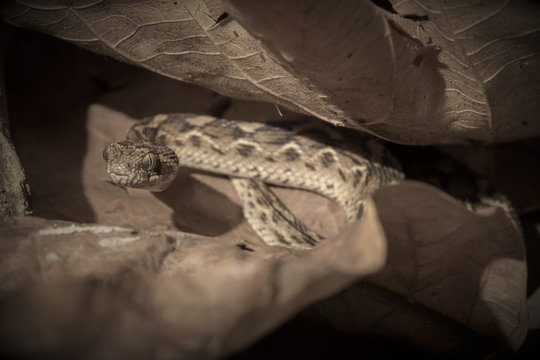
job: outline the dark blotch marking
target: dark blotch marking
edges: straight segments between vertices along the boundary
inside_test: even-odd
[[[287,136],[273,137],[271,141],[267,141],[266,143],[268,144],[277,145],[284,145],[288,143],[292,140],[291,138],[292,136],[288,134]]]
[[[332,184],[326,184],[327,189],[333,189],[334,187],[334,185]]]
[[[246,157],[250,156],[253,151],[255,147],[253,145],[245,144],[239,144],[239,146],[237,148],[237,152],[242,156]]]
[[[267,217],[265,213],[262,213],[260,216],[261,221],[264,223],[268,222],[267,221]]]
[[[274,162],[277,161],[273,158],[269,156],[265,157],[265,160],[270,162]]]
[[[167,141],[167,136],[165,135],[161,135],[156,138],[155,143],[159,145],[166,145]]]
[[[130,131],[127,136],[127,139],[132,140],[144,140],[144,137],[141,135],[140,130],[134,127],[130,130]]]
[[[326,169],[331,164],[335,162],[335,160],[333,154],[329,152],[324,152],[323,154],[322,152],[322,157],[321,162],[322,160],[322,164]]]
[[[364,184],[367,185],[371,182],[372,176],[372,172],[370,171],[369,170],[366,174],[365,181],[364,179]]]
[[[305,166],[312,171],[315,171],[316,169],[313,165],[309,163],[305,163]]]
[[[346,177],[342,170],[340,169],[338,169],[338,172],[343,181],[346,181]]]
[[[147,139],[151,140],[155,139],[157,132],[157,128],[151,127],[145,127],[142,132],[143,136]]]
[[[278,213],[274,211],[272,217],[273,222],[277,223],[278,222],[280,217]]]
[[[216,152],[220,154],[220,155],[224,155],[224,152],[223,152],[218,148],[213,145],[212,145],[211,149]]]
[[[284,153],[286,161],[293,161],[297,160],[300,156],[300,155],[295,149],[291,148],[287,148],[287,149]]]
[[[195,128],[195,126],[186,121],[182,123],[182,127],[179,129],[177,130],[181,133],[187,132]]]
[[[251,201],[249,201],[248,204],[249,207],[253,209],[254,207],[255,209],[255,206],[253,202]]]
[[[348,53],[347,56],[347,58],[351,58],[353,54],[354,53]]]
[[[359,185],[360,179],[361,179],[363,174],[361,170],[355,170],[354,175],[353,182],[353,186],[355,186],[355,187]]]
[[[318,150],[319,149],[326,147],[327,145],[315,143],[307,145],[312,149]]]
[[[180,147],[184,145],[184,143],[180,140],[175,140],[174,142],[176,146]]]
[[[232,173],[236,174],[239,173],[239,168],[234,168],[232,171]]]
[[[363,163],[360,161],[354,156],[348,152],[345,151],[341,151],[339,152],[341,156],[349,158],[355,165],[360,165]],[[369,153],[369,151],[365,151],[364,149],[364,152]]]
[[[245,138],[247,134],[247,133],[240,128],[238,127],[234,127],[232,133],[232,138],[236,140],[240,138]]]
[[[249,247],[245,244],[244,243],[240,243],[235,245],[242,250],[251,252],[255,251],[255,250]]]
[[[313,239],[312,237],[306,235],[304,238],[304,241],[310,245],[314,246],[315,244],[316,246],[317,240],[318,239]]]
[[[280,233],[276,232],[274,232],[275,235],[279,242],[286,245],[290,244]]]
[[[193,146],[196,147],[200,147],[201,145],[201,140],[199,136],[193,135],[191,136],[190,137],[190,141],[191,141]]]

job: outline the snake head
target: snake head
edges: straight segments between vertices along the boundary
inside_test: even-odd
[[[179,167],[179,161],[175,152],[166,146],[162,145],[157,145],[144,141],[121,141],[123,142],[113,143],[105,147],[103,153],[103,157],[106,163],[106,171],[108,176],[114,184],[128,187],[144,189],[155,191],[162,191],[170,184],[175,177]]]

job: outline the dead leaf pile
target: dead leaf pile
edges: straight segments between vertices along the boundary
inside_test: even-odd
[[[17,199],[17,209],[24,209],[26,182],[30,185],[33,217],[13,216],[0,219],[0,341],[3,354],[35,357],[196,359],[222,357],[241,351],[310,305],[309,312],[344,332],[376,334],[430,351],[488,353],[500,350],[518,350],[527,335],[526,267],[523,237],[508,213],[495,206],[471,211],[450,195],[426,183],[411,181],[381,189],[368,200],[363,217],[347,228],[343,211],[331,200],[303,191],[276,187],[277,196],[309,226],[328,238],[312,251],[298,252],[264,245],[244,221],[238,199],[228,178],[185,168],[167,191],[156,193],[117,187],[107,182],[101,152],[106,144],[122,139],[135,120],[160,113],[183,112],[217,115],[230,119],[271,122],[285,119],[322,120],[371,133],[391,141],[408,144],[491,143],[539,136],[538,107],[538,5],[530,2],[497,2],[466,6],[452,1],[452,7],[430,2],[392,2],[385,10],[368,1],[275,1],[263,4],[251,1],[134,1],[75,2],[8,1],[0,4],[0,17],[9,24],[43,32],[153,72],[143,71],[42,36],[5,28],[12,36],[6,56],[6,85],[0,84],[2,101],[6,95],[11,129],[7,130],[7,112],[2,108],[2,205],[2,212]],[[517,203],[534,208],[537,197],[516,193]],[[17,159],[9,146],[17,152],[27,180],[10,159]],[[461,149],[444,148],[457,158]],[[517,180],[500,181],[513,189]]]

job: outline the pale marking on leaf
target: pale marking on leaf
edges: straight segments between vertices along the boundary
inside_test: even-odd
[[[196,54],[212,56],[218,56],[223,54],[221,53],[207,53],[200,51],[193,51],[189,50],[191,51],[173,52],[158,52],[146,58],[142,58],[136,59],[136,61],[145,62],[153,59],[159,56],[165,55],[172,56],[183,55]]]
[[[58,24],[63,21],[67,18],[68,18],[70,14],[69,10],[66,9],[65,14],[66,15],[62,17],[58,20],[47,24],[40,24],[40,27],[49,27]]]
[[[71,224],[67,226],[57,227],[53,226],[51,227],[38,230],[37,233],[41,236],[61,235],[65,235],[84,232],[91,232],[95,234],[99,234],[117,232],[132,232],[133,229],[122,227],[115,226],[97,225],[87,225]]]
[[[433,14],[441,14],[441,12],[439,11],[434,10],[427,7],[419,1],[417,0],[415,0],[415,4],[416,2],[420,7],[429,12]]]
[[[216,47],[219,47],[229,43],[232,42],[238,38],[234,37],[231,37],[233,38],[229,38],[222,42],[216,42],[214,43]],[[241,47],[236,44],[231,44],[234,46],[238,48],[240,48]]]
[[[512,0],[507,0],[502,6],[496,9],[492,12],[485,16],[460,29],[453,30],[456,35],[457,34],[464,32],[484,22],[485,21],[501,12],[511,1]]]
[[[486,116],[489,114],[485,112],[481,112],[471,109],[462,109],[460,110],[449,110],[442,113],[442,115],[451,114],[472,113],[478,114],[479,115]]]
[[[531,54],[525,55],[523,56],[507,63],[501,67],[492,75],[483,81],[484,84],[488,83],[490,81],[495,77],[508,66],[514,64],[523,60],[527,58],[533,57],[538,55],[538,53],[536,52]]]
[[[284,78],[287,78],[287,76],[279,75],[277,76],[271,77],[258,80],[257,82],[260,83],[264,82],[271,81]]]
[[[458,93],[464,97],[472,102],[474,102],[483,105],[487,105],[487,102],[479,100],[472,98],[466,94],[461,91],[460,89],[454,88],[446,88],[443,90],[448,91],[453,91]]]
[[[457,56],[445,49],[444,49],[440,51],[442,53],[449,56],[450,57],[456,62],[466,69],[469,69],[470,67],[469,65],[461,61]]]
[[[142,238],[139,236],[134,236],[132,237],[112,237],[103,239],[99,241],[99,245],[103,247],[115,247],[125,245],[139,240]]]
[[[514,50],[519,48],[515,46],[512,46],[508,48],[493,54],[487,57],[485,57],[481,60],[473,63],[473,66],[477,66],[482,63],[490,60],[507,52],[516,51]]]
[[[455,6],[446,6],[449,4],[445,4],[442,6],[444,9],[445,10],[450,10],[461,9],[471,7],[471,5],[467,3],[463,4],[459,4]]]
[[[497,305],[497,309],[499,312],[502,308],[503,309],[510,313],[510,314],[515,316],[516,314],[515,312],[510,309],[506,306],[505,306],[503,302],[496,301],[488,298],[483,298],[482,301],[485,302],[492,303]],[[497,319],[500,323],[500,321],[504,321],[509,324],[514,326],[514,322],[512,322],[508,321],[508,319],[504,317],[500,317]]]
[[[405,4],[410,2],[410,0],[405,0],[399,3],[393,4],[393,8],[396,9],[400,7]]]
[[[250,54],[238,56],[228,56],[230,59],[235,60],[240,60],[251,57],[261,54],[262,54],[262,51],[258,51]]]
[[[123,42],[127,40],[137,33],[139,30],[149,26],[158,25],[168,23],[178,23],[194,21],[194,19],[190,19],[188,18],[186,19],[179,19],[163,21],[152,22],[141,24],[136,25],[136,28],[129,34],[120,39],[117,43],[113,44],[113,48],[116,48],[118,46]],[[85,24],[86,26],[90,28],[89,26]]]
[[[91,7],[100,3],[104,1],[102,0],[97,0],[96,2],[79,6],[48,6],[50,7],[45,6],[41,6],[34,4],[29,4],[23,0],[17,0],[18,3],[33,9],[40,10],[49,11],[53,11],[65,9],[84,9],[90,7]],[[42,4],[46,4],[46,2],[42,2]]]
[[[227,75],[221,74],[223,76],[227,78],[238,80],[247,81],[245,78],[235,76],[231,75]]]
[[[32,10],[31,8],[27,7],[25,12],[24,12],[21,14],[14,16],[8,18],[8,19],[12,20],[24,17],[26,15]]]
[[[528,30],[521,33],[496,39],[490,41],[484,44],[475,50],[467,53],[468,57],[474,55],[485,48],[497,42],[513,39],[532,34],[536,32],[540,31],[540,28],[533,28],[535,29]]]
[[[455,42],[455,40],[456,39],[452,38],[440,29],[436,23],[432,22],[429,24],[442,36],[447,40],[451,42]]]
[[[87,39],[82,39],[70,38],[57,35],[54,36],[65,41],[73,42],[77,43],[78,42],[84,43],[95,42],[101,42],[102,40],[98,37]]]
[[[133,20],[128,17],[124,15],[109,15],[92,23],[87,26],[92,27],[99,23],[107,21],[113,18],[122,18],[132,23],[136,26],[138,25],[133,21]]]
[[[192,35],[186,36],[182,38],[175,39],[171,39],[165,40],[159,43],[161,45],[171,42],[171,43],[178,42],[194,38],[206,38],[206,36],[202,34],[197,34],[199,35]]]
[[[478,86],[480,89],[475,88],[477,87],[472,87],[469,83],[463,82],[462,85],[463,86],[467,89],[471,91],[473,91],[480,95],[481,97],[485,97],[485,92],[483,87],[481,86],[479,81],[475,81],[475,84],[478,84]]]
[[[405,0],[399,3],[395,3],[397,4],[392,3],[392,5],[395,11],[396,9],[397,11],[397,8],[402,6],[403,5],[407,3],[409,3],[412,1],[410,0]]]
[[[477,80],[456,70],[452,68],[448,68],[446,69],[441,69],[441,71],[445,70],[453,72],[471,81],[476,82],[477,82]]]
[[[449,127],[450,130],[455,130],[462,129],[473,130],[478,129],[478,124],[477,122],[469,121],[471,124],[465,124],[460,118],[460,122],[456,122],[452,123]]]

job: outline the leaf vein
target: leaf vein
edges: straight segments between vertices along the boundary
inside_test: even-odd
[[[535,53],[528,54],[513,60],[505,64],[490,76],[483,81],[484,85],[493,79],[501,72],[507,67],[511,65],[521,61],[527,58],[533,57],[538,55],[539,53],[537,52],[533,52]]]

